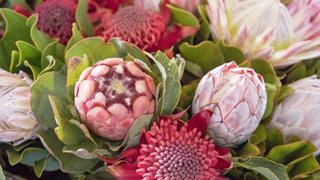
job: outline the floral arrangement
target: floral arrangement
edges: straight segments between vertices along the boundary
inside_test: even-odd
[[[17,179],[117,179],[121,180],[150,179],[266,179],[275,180],[298,179],[320,179],[320,134],[319,130],[320,88],[320,0],[92,0],[0,0],[0,137],[1,159],[0,179],[10,178]]]

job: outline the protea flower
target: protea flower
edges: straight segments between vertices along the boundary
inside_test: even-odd
[[[212,35],[214,39],[222,40],[226,44],[235,46],[239,48],[244,52],[248,59],[261,58],[269,60],[276,67],[281,67],[290,65],[302,60],[306,60],[315,57],[320,56],[320,51],[318,47],[320,43],[319,34],[314,33],[319,31],[319,27],[315,27],[319,24],[319,12],[320,8],[319,4],[312,0],[304,1],[295,1],[289,5],[289,9],[278,0],[261,1],[259,0],[247,0],[243,1],[239,0],[232,1],[222,0],[213,0],[208,2],[207,10],[211,24]]]
[[[150,130],[143,132],[140,147],[134,147],[125,151],[119,159],[114,159],[102,158],[106,163],[108,170],[118,179],[129,179],[133,180],[138,179],[195,179],[199,180],[218,179],[226,179],[221,175],[221,171],[232,167],[231,156],[227,148],[217,148],[214,141],[207,136],[205,134],[212,112],[208,111],[201,111],[186,123],[184,123],[175,117],[163,117],[153,124]]]
[[[52,38],[59,38],[59,39],[62,44],[66,44],[71,37],[72,35],[72,25],[75,21],[75,11],[77,4],[75,0],[47,0],[42,3],[36,6],[35,11],[35,12],[39,14],[39,18],[38,23],[37,25],[40,30],[46,33]]]
[[[302,139],[311,141],[318,149],[316,153],[317,156],[320,152],[320,131],[319,133],[320,118],[318,114],[320,110],[320,80],[316,78],[316,75],[311,77],[305,78],[290,84],[290,87],[294,89],[294,93],[286,97],[277,107],[273,114],[272,120],[269,125],[270,128],[275,128],[280,129],[283,133],[285,139],[295,136],[300,137]]]
[[[1,69],[0,70],[0,142],[12,142],[17,145],[31,139],[35,138],[35,133],[40,129],[40,125],[38,123],[31,110],[31,98],[30,85],[32,84],[32,80],[25,73],[21,72],[17,75],[18,74],[12,74]]]
[[[207,73],[201,80],[197,88],[193,102],[192,111],[195,114],[202,110],[207,109],[213,111],[209,126],[209,136],[215,139],[217,145],[234,147],[246,141],[258,126],[266,107],[266,93],[264,81],[261,75],[257,74],[253,69],[247,68],[239,68],[234,61],[220,66]]]
[[[133,125],[134,120],[145,114],[152,114],[155,109],[155,101],[154,97],[155,91],[155,86],[151,77],[144,73],[136,63],[130,61],[124,61],[120,58],[111,58],[99,62],[83,71],[75,88],[75,105],[84,122],[92,131],[101,136],[110,140],[123,140],[127,134],[129,129]]]

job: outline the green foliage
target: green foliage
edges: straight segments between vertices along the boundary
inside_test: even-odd
[[[93,35],[93,28],[88,16],[88,0],[79,0],[78,3],[78,5],[76,9],[76,21],[80,29],[80,31],[85,33],[86,35],[91,36]]]
[[[200,27],[199,21],[198,21],[197,17],[195,17],[192,13],[188,11],[177,7],[169,4],[167,6],[171,11],[173,19],[174,22],[181,25],[185,26]]]

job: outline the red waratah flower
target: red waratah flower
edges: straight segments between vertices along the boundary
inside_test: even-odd
[[[146,0],[144,1],[134,1],[134,5],[125,6],[121,7],[113,14],[108,13],[104,13],[104,15],[101,19],[101,23],[95,29],[95,34],[101,36],[106,40],[116,37],[120,38],[120,39],[136,45],[143,50],[152,51],[162,50],[163,51],[169,50],[172,46],[185,37],[196,33],[198,28],[182,27],[176,24],[169,24],[171,14],[169,9],[165,5],[169,3],[168,0],[164,0],[159,6],[160,12],[155,11],[156,8],[148,9],[144,3],[151,3]]]
[[[122,8],[116,12],[110,20],[104,26],[104,30],[102,33],[104,39],[108,40],[113,37],[118,37],[123,40],[132,43],[145,50],[151,47],[159,41],[165,29],[165,20],[160,14],[150,11],[138,6],[132,5],[134,6],[129,6]]]
[[[36,6],[35,11],[35,12],[39,14],[38,27],[40,30],[48,34],[50,37],[55,38],[59,38],[59,39],[62,44],[66,44],[72,35],[72,25],[75,21],[75,12],[77,4],[76,1],[72,0],[48,0]]]
[[[126,150],[117,160],[101,157],[105,162],[110,172],[118,179],[143,179],[147,180],[156,179],[195,179],[199,180],[220,179],[226,179],[221,174],[221,170],[231,168],[232,164],[231,159],[231,154],[227,148],[217,148],[212,139],[205,135],[212,112],[205,109],[194,116],[186,123],[184,123],[174,116],[162,118],[153,124],[150,130],[143,132],[140,147],[136,147]]]

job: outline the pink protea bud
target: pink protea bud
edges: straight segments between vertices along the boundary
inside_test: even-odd
[[[165,20],[161,15],[151,11],[138,6],[128,6],[118,10],[112,17],[110,21],[109,21],[104,25],[103,36],[104,39],[108,40],[113,37],[117,37],[123,40],[136,45],[144,50],[156,45],[165,29]]]
[[[36,6],[35,11],[35,12],[39,14],[38,27],[40,30],[48,34],[50,37],[55,38],[59,38],[62,44],[66,44],[72,35],[72,25],[75,21],[75,10],[77,5],[75,0],[48,0]]]
[[[135,119],[145,114],[150,114],[154,112],[155,108],[155,100],[154,96],[155,90],[153,79],[142,71],[140,67],[135,63],[131,61],[125,61],[120,58],[110,58],[99,62],[83,71],[78,82],[76,83],[75,92],[75,105],[83,121],[92,131],[101,136],[110,140],[120,140],[124,139],[129,129],[132,125]]]
[[[197,88],[193,103],[192,112],[196,113],[202,110],[207,109],[214,111],[210,121],[209,132],[210,136],[215,139],[216,143],[222,146],[228,146],[233,147],[246,141],[258,126],[266,107],[266,93],[264,81],[261,75],[257,74],[253,69],[238,67],[236,63],[232,62],[220,66],[207,73],[201,80]]]
[[[312,142],[317,148],[315,155],[319,155],[320,151],[320,132],[319,134],[320,118],[319,114],[320,108],[320,80],[315,76],[305,78],[295,82],[289,85],[294,91],[291,95],[288,96],[278,105],[273,114],[272,119],[269,125],[269,128],[275,128],[281,130],[286,140],[292,136],[296,136],[304,140],[308,140]]]

